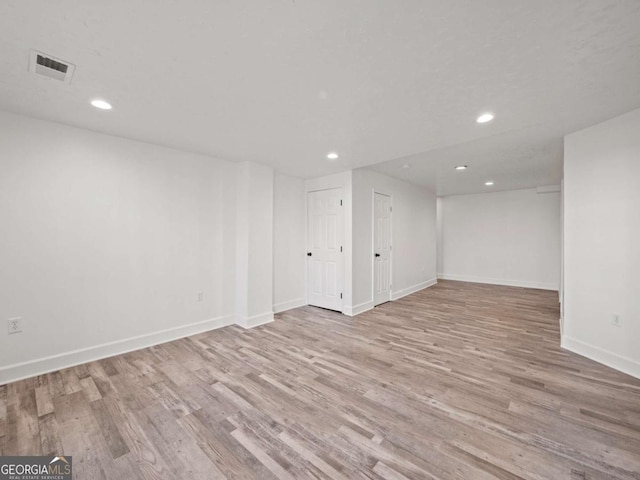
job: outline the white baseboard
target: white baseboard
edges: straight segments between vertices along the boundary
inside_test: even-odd
[[[563,336],[564,328],[564,320],[561,316],[559,319],[559,325],[561,337]]]
[[[438,279],[488,284],[519,287],[557,291],[559,288],[557,284],[549,283],[535,282],[499,279],[461,275],[453,275],[438,273]]]
[[[85,348],[15,364],[0,368],[0,385],[78,365],[126,353],[183,338],[234,324],[233,316],[226,316],[176,327],[156,332]]]
[[[236,324],[242,327],[242,328],[249,329],[275,321],[274,320],[274,312],[267,312],[265,313],[256,315],[249,317],[240,316],[236,316]]]
[[[561,338],[561,347],[565,349],[627,374],[640,379],[640,362],[617,354],[612,352],[564,335]]]
[[[373,301],[368,301],[354,306],[343,306],[342,314],[349,316],[355,316],[365,312],[369,310],[373,309]]]
[[[393,291],[391,297],[392,300],[397,300],[411,294],[432,286],[437,283],[437,278],[433,278],[431,279],[420,283],[397,291]]]
[[[434,278],[429,280],[398,291],[392,291],[390,301],[396,300],[434,285],[438,280]],[[375,307],[373,300],[372,300],[353,306],[344,306],[342,313],[348,316],[355,316],[372,309]]]
[[[273,313],[279,313],[307,305],[305,298],[297,299],[285,302],[278,303],[273,305]]]

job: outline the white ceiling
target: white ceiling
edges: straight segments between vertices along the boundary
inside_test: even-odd
[[[559,185],[562,177],[563,147],[562,129],[541,126],[520,129],[479,139],[386,162],[370,167],[383,173],[414,183],[425,186],[442,196],[465,193],[474,193],[527,188],[542,186]],[[456,171],[455,166],[465,165],[469,168],[462,172]],[[483,185],[489,180],[495,184],[489,187]]]
[[[376,163],[375,169],[433,188],[441,195],[483,191],[486,178],[496,181],[495,189],[521,188],[560,182],[563,134],[640,107],[640,0],[135,0],[3,0],[0,4],[0,108],[112,134],[238,160],[251,160],[268,164],[285,173],[307,178]],[[71,85],[36,77],[26,71],[31,47],[77,64]],[[98,111],[87,104],[94,97],[103,97],[115,105],[111,112]],[[487,110],[497,113],[494,123],[476,125],[475,116]],[[324,156],[333,149],[341,154],[337,162],[328,162]],[[457,162],[470,165],[464,174],[452,170]],[[410,169],[398,168],[408,162]]]

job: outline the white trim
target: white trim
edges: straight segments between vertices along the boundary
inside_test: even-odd
[[[559,325],[561,337],[563,336],[564,328],[564,319],[561,315],[559,318]]]
[[[551,185],[547,186],[542,186],[536,187],[536,190],[537,194],[557,193],[561,192],[561,185]]]
[[[274,312],[266,312],[266,313],[255,315],[250,317],[238,316],[236,318],[236,324],[240,326],[245,329],[250,329],[262,325],[273,322],[274,320]]]
[[[391,301],[397,300],[401,298],[432,286],[437,283],[437,279],[434,278],[395,292],[391,291]],[[355,316],[365,312],[371,310],[375,307],[373,300],[368,301],[354,306],[345,306],[342,312],[344,315],[351,316]]]
[[[89,347],[15,364],[0,368],[0,385],[94,361],[168,342],[227,326],[233,325],[233,316],[224,316],[216,318],[146,334]]]
[[[353,306],[344,306],[342,313],[348,316],[355,316],[370,310],[374,309],[373,301],[369,301]]]
[[[392,291],[391,296],[392,300],[397,300],[411,294],[415,293],[419,291],[430,287],[437,284],[437,278],[433,278],[421,283],[396,291]]]
[[[292,300],[273,305],[273,313],[279,313],[307,305],[306,298],[300,298],[298,299]]]
[[[563,335],[561,338],[561,347],[565,349],[590,359],[607,366],[640,379],[640,362],[627,357],[622,356],[607,350],[600,348],[570,337]]]
[[[520,287],[558,291],[558,284],[554,283],[547,283],[512,280],[488,278],[463,275],[453,275],[438,273],[438,279],[478,283],[497,285]]]

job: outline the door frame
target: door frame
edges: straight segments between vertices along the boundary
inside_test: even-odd
[[[334,186],[318,187],[309,189],[305,188],[305,248],[304,252],[305,258],[305,303],[309,306],[309,270],[307,253],[309,250],[309,221],[310,221],[308,209],[309,209],[309,195],[316,192],[331,190],[340,190],[341,204],[341,224],[339,239],[342,249],[339,262],[339,266],[341,274],[339,279],[341,292],[341,306],[340,313],[344,313],[344,294],[346,286],[345,257],[346,245],[345,246],[346,231],[345,199],[345,188],[341,185]]]
[[[390,205],[391,209],[390,214],[390,238],[389,281],[389,301],[392,301],[393,297],[393,232],[393,195],[389,192],[373,187],[371,197],[372,212],[371,217],[372,234],[371,241],[371,278],[372,282],[371,289],[371,297],[372,307],[376,308],[375,299],[375,213],[375,195],[379,194],[387,196],[390,198]]]

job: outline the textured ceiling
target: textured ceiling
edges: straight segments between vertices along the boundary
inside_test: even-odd
[[[209,154],[220,158],[260,161],[286,173],[307,178],[376,163],[375,169],[431,187],[441,195],[482,191],[485,178],[493,177],[497,189],[528,187],[560,181],[563,134],[640,107],[640,0],[243,0],[136,0],[3,0],[0,4],[0,108],[107,133]],[[31,47],[78,65],[71,85],[35,77],[26,71]],[[94,110],[87,101],[102,96],[115,106],[110,112]],[[497,120],[484,126],[474,123],[477,113],[494,110]],[[450,168],[457,162],[471,166],[464,177]],[[328,162],[324,156],[333,149],[341,154],[337,162]],[[397,167],[410,162],[409,171]]]

